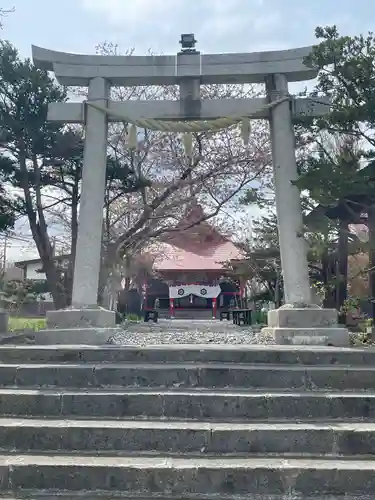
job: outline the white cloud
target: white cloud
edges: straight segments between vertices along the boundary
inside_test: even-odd
[[[164,0],[160,1],[148,0],[97,0],[82,0],[83,6],[86,9],[106,16],[111,23],[120,26],[130,26],[136,23],[152,20],[156,21],[162,19],[171,12],[176,11],[176,2],[173,0]]]
[[[279,11],[274,9],[270,10],[266,0],[202,0],[201,2],[189,0],[81,0],[84,9],[98,16],[102,16],[104,20],[110,23],[116,31],[117,40],[119,29],[123,33],[122,38],[126,39],[128,44],[133,44],[139,49],[143,50],[146,43],[156,51],[166,51],[173,48],[173,53],[178,47],[178,38],[181,33],[188,32],[194,32],[198,39],[200,50],[205,51],[225,51],[246,51],[250,50],[251,43],[259,42],[259,37],[266,40],[279,20]]]

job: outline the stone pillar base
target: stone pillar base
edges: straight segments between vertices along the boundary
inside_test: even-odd
[[[38,345],[102,345],[107,344],[110,338],[121,330],[118,328],[79,328],[61,329],[55,328],[57,329],[47,329],[38,331],[33,334],[34,343]]]
[[[48,311],[46,315],[47,321],[47,328],[52,329],[57,328],[66,329],[78,327],[83,328],[97,327],[101,328],[116,327],[116,315],[114,311],[107,310],[98,306],[99,307],[76,308],[72,308],[61,310],[54,310]]]
[[[120,330],[116,324],[116,315],[114,311],[107,310],[98,306],[90,308],[73,308],[62,310],[52,310],[47,312],[47,328],[35,333],[35,344],[58,344],[81,345],[97,345],[104,344],[116,333]]]
[[[338,312],[334,309],[322,309],[318,306],[314,305],[303,307],[295,307],[292,305],[285,305],[278,309],[268,312],[268,326],[262,330],[269,335],[272,335],[275,339],[276,344],[313,345],[349,346],[349,332],[347,328],[338,325]]]

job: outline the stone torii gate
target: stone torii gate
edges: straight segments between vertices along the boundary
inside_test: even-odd
[[[299,189],[291,183],[297,179],[297,171],[292,117],[307,114],[317,116],[327,112],[327,102],[293,98],[288,94],[288,82],[305,81],[317,76],[316,70],[304,66],[304,59],[311,51],[310,47],[289,50],[238,54],[223,54],[203,55],[192,49],[169,56],[117,56],[79,55],[54,51],[32,46],[34,64],[39,68],[53,72],[61,85],[88,87],[88,99],[83,103],[53,103],[49,105],[48,120],[65,123],[81,123],[85,125],[85,143],[82,188],[72,301],[73,308],[65,311],[50,311],[47,317],[48,329],[39,341],[62,343],[100,343],[106,341],[115,325],[115,313],[98,307],[97,300],[99,279],[107,146],[107,127],[109,121],[123,121],[151,128],[171,126],[175,130],[177,121],[185,132],[190,124],[201,123],[206,130],[212,126],[216,128],[249,119],[269,119],[270,127],[281,257],[285,294],[287,305],[269,314],[269,326],[278,343],[304,342],[314,336],[317,343],[347,344],[347,331],[337,327],[337,312],[333,310],[314,309],[311,300],[306,248],[303,236],[302,218]],[[110,99],[110,86],[148,86],[153,85],[179,85],[181,99],[173,101],[137,101],[115,102]],[[267,98],[200,100],[200,84],[265,83]]]

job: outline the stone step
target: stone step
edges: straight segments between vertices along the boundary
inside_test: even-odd
[[[11,491],[29,491],[31,498],[33,490],[76,492],[85,491],[99,492],[104,491],[127,492],[135,498],[151,496],[157,497],[164,496],[188,497],[192,495],[201,495],[232,498],[254,494],[263,495],[282,495],[289,499],[312,497],[327,495],[369,495],[375,492],[375,460],[315,459],[245,458],[230,457],[210,458],[181,457],[175,458],[166,456],[150,457],[102,457],[92,456],[78,457],[74,456],[24,455],[0,455],[1,482],[0,489],[3,493]]]
[[[0,387],[13,387],[108,388],[168,388],[172,387],[185,388],[240,388],[256,390],[308,390],[315,391],[320,389],[350,391],[362,391],[375,390],[375,367],[348,367],[339,365],[323,366],[285,365],[286,366],[256,364],[252,365],[208,363],[152,364],[96,364],[92,363],[70,364],[0,364]]]
[[[242,423],[153,421],[136,420],[132,421],[59,420],[37,419],[4,419],[0,420],[0,453],[34,453],[59,453],[128,454],[133,453],[152,454],[156,452],[172,454],[182,453],[187,454],[237,454],[246,455],[253,454],[326,455],[339,457],[343,455],[373,456],[375,452],[375,423],[340,423],[336,422],[316,423],[305,423],[282,422],[268,423],[260,422]]]
[[[58,499],[65,500],[115,500],[119,499],[134,500],[135,498],[131,492],[117,491],[84,491],[78,492],[60,491],[48,492],[44,490],[36,490],[31,490],[12,492],[0,492],[0,498],[3,500],[14,500],[18,499],[37,500],[54,500]],[[372,495],[355,494],[341,495],[317,495],[309,496],[296,494],[292,497],[281,494],[251,494],[251,500],[375,500],[375,493]],[[249,500],[248,494],[240,495],[221,494],[219,498],[216,494],[191,494],[182,495],[168,494],[167,492],[163,494],[147,494],[137,495],[137,500],[218,500],[218,498],[225,500]]]
[[[100,346],[69,346],[65,345],[53,346],[32,345],[0,346],[0,362],[9,363],[37,363],[60,362],[74,363],[78,362],[121,363],[127,362],[142,363],[172,363],[201,362],[263,364],[277,364],[328,365],[375,366],[375,348],[339,348],[323,346],[273,346],[249,345],[245,346],[215,345],[190,345],[161,345],[152,347]]]
[[[253,419],[311,419],[364,419],[375,420],[375,393],[299,392],[272,392],[262,393],[246,391],[212,391],[197,389],[185,390],[132,390],[112,391],[95,389],[91,391],[69,390],[58,391],[43,389],[34,390],[24,389],[0,389],[0,416],[36,416],[53,417],[68,416],[98,418],[135,418],[208,419],[219,419],[223,421],[245,421]]]

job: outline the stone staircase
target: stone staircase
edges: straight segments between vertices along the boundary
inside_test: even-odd
[[[2,346],[0,350],[0,497],[38,499],[114,499],[119,498],[148,500],[279,499],[375,499],[375,350],[270,346],[164,346],[143,349],[114,346]]]

